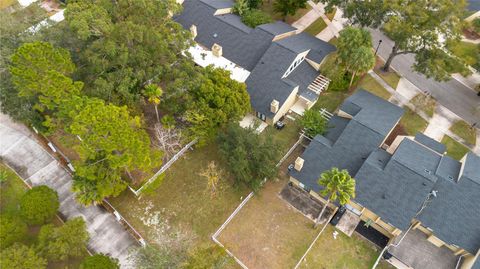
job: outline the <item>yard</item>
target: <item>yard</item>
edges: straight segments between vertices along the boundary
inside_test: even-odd
[[[479,64],[480,58],[480,45],[467,42],[457,42],[455,43],[451,43],[447,44],[448,49],[456,56],[462,59],[469,65],[473,67],[478,69],[480,66],[480,62]]]
[[[299,268],[325,268],[332,269],[355,268],[371,268],[378,256],[381,250],[366,240],[356,233],[349,237],[339,231],[336,240],[333,236],[334,231],[336,230],[332,225],[328,225]],[[379,269],[395,268],[383,260],[377,267]]]
[[[426,128],[428,124],[429,123],[413,111],[407,107],[404,107],[405,111],[405,112],[399,123],[403,128],[407,134],[408,135],[413,136],[417,134],[419,132],[423,132]]]
[[[459,160],[470,150],[464,146],[453,139],[446,135],[445,135],[442,140],[442,144],[446,145],[447,151],[447,155],[457,160]]]
[[[19,210],[20,200],[22,196],[28,189],[28,188],[20,178],[8,167],[2,163],[0,163],[0,172],[5,178],[5,182],[2,182],[0,186],[0,214],[8,214],[19,215]],[[48,269],[65,268],[78,268],[79,265],[83,257],[78,258],[70,258],[69,260],[62,262],[48,262]],[[29,226],[27,235],[21,242],[27,245],[32,245],[36,243],[36,239],[40,228],[40,226]],[[61,226],[62,222],[59,218],[55,218],[52,222],[55,226]],[[89,254],[85,251],[85,256]]]
[[[416,108],[422,111],[430,117],[434,117],[433,116],[435,109],[436,104],[435,100],[431,97],[423,94],[419,94],[410,100],[410,101]]]
[[[307,27],[304,31],[304,32],[308,33],[313,36],[315,36],[318,34],[327,27],[327,25],[324,21],[322,17],[320,17]]]
[[[260,9],[268,14],[275,20],[281,20],[283,19],[281,15],[277,13],[274,12],[273,3],[276,1],[271,0],[269,1],[263,1],[263,3]],[[303,16],[309,11],[313,8],[307,3],[305,9],[300,9],[292,16],[288,15],[285,19],[286,24],[291,24],[296,21]]]
[[[395,71],[391,70],[388,72],[383,71],[382,68],[384,64],[383,60],[377,57],[376,65],[374,69],[374,72],[378,75],[390,86],[394,89],[396,89],[400,79],[400,77]]]
[[[456,122],[451,126],[450,131],[451,131],[457,135],[462,138],[468,143],[472,145],[476,145],[476,133],[474,129],[469,124],[462,120]]]
[[[173,244],[179,240],[186,241],[189,248],[193,248],[200,245],[213,244],[210,237],[221,225],[248,194],[250,190],[243,186],[236,186],[223,160],[215,143],[212,143],[203,147],[188,151],[166,171],[162,182],[158,188],[149,194],[144,194],[139,200],[130,191],[126,191],[118,197],[109,200],[113,205],[150,243],[163,244]],[[280,144],[282,156],[299,137],[300,126],[296,122],[285,118],[286,126],[281,131],[269,126],[261,135],[268,135]],[[213,160],[222,171],[223,177],[219,184],[217,193],[213,198],[207,187],[207,180],[198,174]]]
[[[363,77],[363,78],[358,86],[358,88],[362,88],[386,100],[388,100],[391,96],[390,92],[389,92],[371,76],[368,74]]]
[[[0,0],[0,10],[2,10],[13,5],[17,3],[17,0]]]

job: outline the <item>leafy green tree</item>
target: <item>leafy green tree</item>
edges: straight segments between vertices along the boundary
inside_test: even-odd
[[[238,15],[243,16],[245,12],[249,10],[250,8],[248,4],[248,0],[237,0],[234,5],[233,8],[233,12]]]
[[[306,135],[310,137],[314,137],[317,135],[322,135],[326,132],[327,128],[327,121],[324,117],[321,112],[316,110],[311,109],[306,111],[305,111],[303,115],[300,120],[300,125],[304,128],[305,132]]]
[[[275,0],[274,4],[273,5],[274,11],[281,14],[283,18],[284,21],[288,15],[294,16],[298,9],[306,8],[307,0]]]
[[[273,22],[273,21],[269,14],[257,9],[252,9],[245,11],[241,16],[241,18],[242,22],[251,27],[254,28],[259,25]]]
[[[227,268],[235,263],[232,258],[230,258],[223,248],[216,245],[211,246],[202,246],[198,247],[189,255],[187,259],[181,267],[183,269],[200,269],[223,268]]]
[[[2,214],[0,217],[0,248],[3,249],[12,245],[13,243],[22,241],[25,237],[27,233],[27,225],[17,216],[10,214]]]
[[[38,238],[38,248],[44,257],[55,261],[68,259],[70,257],[79,257],[83,255],[89,236],[89,235],[86,229],[85,221],[80,217],[76,217],[65,222],[65,224],[59,227],[55,227],[51,224],[45,225],[41,227]]]
[[[120,267],[117,259],[112,258],[102,254],[94,254],[96,255],[86,257],[82,262],[80,265],[80,269],[119,269]]]
[[[71,60],[69,54],[65,49],[55,48],[50,44],[45,42],[35,42],[33,43],[26,43],[19,47],[11,59],[11,64],[9,69],[12,75],[12,80],[18,91],[19,96],[26,97],[33,97],[38,98],[38,102],[34,107],[42,112],[46,109],[52,110],[64,100],[68,98],[72,95],[78,95],[83,86],[83,82],[74,82],[68,76],[72,74],[76,67]]]
[[[237,183],[245,184],[256,191],[260,188],[264,179],[269,179],[276,175],[277,170],[276,161],[278,160],[279,148],[272,138],[261,136],[252,128],[245,129],[239,126],[237,122],[231,122],[224,133],[219,134],[220,151],[223,157],[227,162],[230,170],[234,176]]]
[[[190,125],[190,136],[199,138],[201,144],[215,137],[218,129],[227,123],[240,120],[250,109],[249,96],[246,89],[246,85],[230,78],[230,72],[209,66],[203,70],[203,74],[197,86],[189,92],[193,99],[190,105],[191,109],[187,112],[186,118]]]
[[[319,224],[322,217],[326,209],[329,205],[331,201],[339,201],[340,205],[344,205],[348,203],[350,199],[355,197],[355,180],[351,177],[346,169],[340,170],[335,167],[330,170],[323,172],[318,180],[318,184],[324,188],[320,191],[320,195],[327,197],[327,202],[323,207],[315,223],[315,227]]]
[[[34,269],[43,269],[47,268],[47,261],[43,258],[36,254],[33,248],[26,246],[22,244],[17,243],[12,246],[4,250],[0,254],[0,268],[11,268]]]
[[[143,95],[147,98],[148,102],[149,102],[154,106],[157,120],[160,124],[160,120],[158,110],[158,106],[160,103],[160,98],[163,93],[163,92],[160,86],[154,84],[150,84],[145,87],[143,91]]]
[[[182,54],[191,44],[191,34],[179,24],[172,20],[172,15],[176,14],[181,11],[181,6],[173,0],[160,1],[150,0],[140,1],[118,0],[113,2],[108,0],[91,1],[69,1],[64,18],[79,40],[85,40],[86,44],[79,57],[84,68],[77,74],[86,82],[85,91],[89,96],[98,97],[118,105],[127,105],[132,108],[138,105],[144,85],[160,81],[166,84],[175,83],[176,77],[168,75],[183,66]]]
[[[34,187],[26,192],[21,199],[20,203],[20,207],[21,213],[27,222],[27,223],[35,225],[42,224],[51,221],[57,212],[59,207],[58,195],[56,191],[44,185]]]
[[[11,12],[5,9],[0,11],[0,93],[0,108],[2,112],[9,115],[13,120],[22,122],[29,125],[41,126],[43,118],[38,111],[32,108],[35,102],[35,99],[18,96],[18,92],[11,80],[11,75],[8,69],[10,63],[11,57],[10,57],[21,44],[31,42],[40,38],[40,35],[34,35],[30,32],[25,30],[44,19],[45,15],[45,11],[35,3],[24,8]]]
[[[344,16],[364,27],[380,28],[394,43],[392,50],[383,68],[387,72],[393,60],[398,55],[411,53],[415,54],[414,70],[434,79],[441,81],[450,79],[450,74],[458,72],[466,75],[470,72],[464,62],[450,53],[444,45],[451,40],[458,40],[461,35],[461,19],[465,6],[465,1],[438,0],[433,3],[429,1],[401,0],[384,1],[380,0],[368,1],[342,0],[320,0],[327,5],[327,10],[331,10],[333,6],[337,6],[345,10]]]
[[[350,86],[352,85],[354,77],[358,73],[364,73],[374,67],[375,63],[375,57],[372,48],[371,34],[367,30],[353,27],[347,27],[341,31],[338,39],[337,52],[339,62],[351,73]]]
[[[77,168],[73,188],[77,193],[77,199],[86,205],[99,202],[105,197],[117,195],[126,188],[126,184],[121,178],[121,173],[136,169],[145,170],[160,163],[160,153],[150,148],[150,141],[147,133],[142,128],[142,120],[137,116],[131,117],[126,106],[120,107],[110,104],[105,104],[103,100],[92,98],[85,98],[85,103],[73,117],[68,129],[69,133],[81,137],[81,142],[77,150],[80,156],[81,160]]]

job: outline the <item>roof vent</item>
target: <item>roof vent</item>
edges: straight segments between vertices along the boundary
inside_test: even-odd
[[[422,182],[423,187],[424,186],[426,186],[428,185],[424,182]]]
[[[429,170],[427,169],[424,169],[425,173],[429,174],[433,173]]]
[[[452,180],[453,182],[454,178],[454,177],[450,175],[448,175],[448,179]]]
[[[387,197],[387,196],[384,192],[382,195],[382,199],[386,199]]]
[[[217,38],[218,36],[217,32],[216,34],[215,32],[213,35],[214,38]]]

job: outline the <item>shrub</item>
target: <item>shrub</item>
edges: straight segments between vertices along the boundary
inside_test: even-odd
[[[315,110],[311,109],[306,111],[300,120],[300,123],[305,130],[305,134],[310,137],[314,137],[319,134],[321,134],[321,135],[325,133],[327,128],[327,121],[322,115],[320,111]]]
[[[66,222],[63,226],[55,227],[50,224],[41,227],[38,239],[38,249],[42,252],[43,256],[55,261],[60,260],[65,260],[71,257],[78,257],[82,255],[89,237],[88,233],[86,229],[84,220],[80,217],[77,217]]]
[[[80,266],[80,269],[116,269],[120,268],[119,264],[117,259],[111,258],[105,255],[101,254],[94,254],[96,255],[86,257],[82,262]]]
[[[53,190],[46,186],[42,185],[42,186],[33,187],[32,189],[28,190],[25,194],[21,199],[20,205],[21,213],[27,222],[34,225],[43,224],[49,221],[53,218],[57,211],[59,207],[58,194]]]
[[[33,269],[42,269],[46,268],[47,262],[45,259],[37,255],[33,249],[22,244],[15,244],[1,252],[0,257],[0,268],[10,268]]]
[[[242,22],[251,27],[254,28],[259,25],[269,23],[273,21],[271,17],[267,14],[260,10],[256,9],[252,9],[250,10],[244,11],[242,17],[241,15]]]
[[[19,217],[11,215],[0,215],[0,247],[3,249],[10,246],[15,242],[19,242],[26,236],[27,230],[27,226]]]

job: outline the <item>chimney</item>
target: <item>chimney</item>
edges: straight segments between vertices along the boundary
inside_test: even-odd
[[[196,25],[192,24],[190,28],[190,31],[192,35],[193,39],[195,39],[197,35],[197,29]]]
[[[213,55],[217,57],[221,57],[222,55],[222,47],[216,43],[214,43],[212,47],[212,51]]]
[[[274,99],[271,103],[270,111],[273,113],[277,113],[279,109],[279,103],[278,101]]]
[[[294,169],[298,171],[300,171],[302,168],[304,163],[304,159],[300,158],[302,157],[297,157],[295,161]]]

